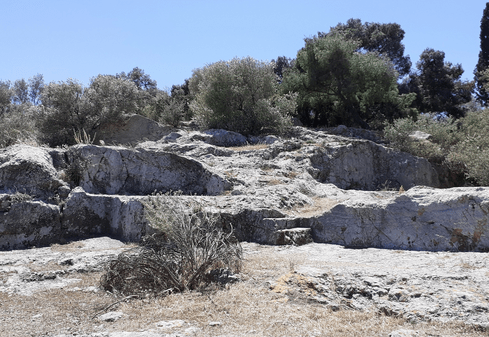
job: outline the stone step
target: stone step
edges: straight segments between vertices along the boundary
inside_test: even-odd
[[[272,244],[279,245],[304,245],[313,242],[311,232],[311,228],[299,228],[295,228],[283,229],[275,231],[272,235]]]

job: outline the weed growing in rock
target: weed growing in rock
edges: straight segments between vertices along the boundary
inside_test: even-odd
[[[101,287],[107,291],[124,295],[151,293],[155,295],[163,295],[173,292],[178,292],[197,289],[213,281],[226,282],[222,279],[234,279],[228,275],[240,271],[242,260],[242,249],[235,237],[232,228],[224,229],[219,224],[220,217],[207,212],[202,203],[191,200],[186,200],[179,195],[159,194],[150,197],[143,203],[147,220],[157,233],[145,236],[141,241],[140,246],[134,250],[120,255],[107,266],[106,272],[101,279]]]

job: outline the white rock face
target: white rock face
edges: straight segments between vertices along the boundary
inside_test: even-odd
[[[489,188],[455,188],[442,190],[424,187],[415,187],[402,194],[387,196],[369,192],[358,192],[352,193],[350,198],[340,202],[328,211],[311,221],[314,239],[318,242],[336,243],[348,246],[439,251],[440,250],[467,251],[486,251],[489,247],[489,234],[487,225],[489,210]]]
[[[436,172],[426,160],[387,148],[369,141],[356,140],[345,144],[339,143],[317,148],[311,158],[311,163],[314,169],[311,174],[320,182],[327,183],[332,183],[338,187],[345,189],[374,190],[385,187],[398,189],[402,186],[407,189],[418,185],[437,186],[438,180]]]
[[[99,194],[146,195],[154,192],[181,191],[186,194],[215,195],[222,194],[226,188],[230,188],[230,184],[223,178],[213,173],[198,161],[184,156],[164,151],[140,148],[136,149],[129,149],[118,147],[104,147],[89,145],[71,147],[69,153],[73,161],[80,161],[84,163],[81,168],[81,178],[79,184],[86,192]]]
[[[21,145],[16,145],[6,148],[0,150],[0,191],[11,193],[19,192],[28,194],[32,196],[45,199],[53,196],[58,192],[58,188],[66,184],[62,181],[58,179],[58,173],[53,165],[53,161],[48,151],[44,148]]]
[[[145,219],[141,199],[157,190],[162,192],[179,190],[203,202],[211,212],[221,212],[223,224],[232,225],[241,240],[264,243],[295,242],[284,237],[296,232],[309,233],[296,242],[308,241],[308,235],[315,241],[355,247],[372,247],[416,250],[489,251],[487,225],[489,193],[487,188],[468,188],[436,189],[438,182],[437,174],[427,160],[396,151],[369,140],[343,137],[297,127],[292,130],[286,139],[278,137],[248,137],[249,146],[232,147],[243,143],[243,136],[221,130],[204,132],[177,130],[156,142],[147,141],[131,148],[110,146],[78,145],[65,150],[48,150],[26,147],[3,150],[0,154],[3,163],[0,167],[0,187],[19,181],[31,187],[32,195],[42,195],[44,186],[56,186],[59,195],[48,188],[52,200],[64,200],[60,206],[43,204],[49,215],[42,216],[27,202],[17,207],[32,213],[15,219],[11,210],[1,205],[9,203],[6,196],[0,204],[1,249],[33,245],[98,235],[111,235],[125,240],[136,241],[151,229]],[[47,169],[40,170],[45,184],[31,183],[31,171],[14,169],[20,152],[27,166],[42,162]],[[72,185],[80,185],[68,194],[66,184],[59,187],[58,173],[70,173]],[[53,219],[50,226],[44,225]]]

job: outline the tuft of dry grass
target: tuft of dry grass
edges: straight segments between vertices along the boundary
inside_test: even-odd
[[[251,151],[265,149],[269,146],[267,144],[259,143],[260,144],[249,145],[234,147],[229,147],[229,149],[237,152],[244,151]]]
[[[284,212],[293,216],[299,215],[302,217],[311,217],[315,216],[320,215],[329,210],[340,202],[337,200],[324,197],[323,198],[319,197],[313,197],[313,205],[306,205],[299,207],[295,207],[290,210]]]

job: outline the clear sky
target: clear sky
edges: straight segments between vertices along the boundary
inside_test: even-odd
[[[414,66],[423,50],[429,47],[446,53],[445,61],[462,64],[465,71],[463,78],[472,80],[480,49],[480,22],[486,2],[475,0],[419,0],[403,1],[381,0],[337,0],[333,1],[307,0],[204,0],[131,0],[0,0],[0,80],[26,79],[38,73],[43,74],[46,82],[59,81],[74,78],[87,85],[91,77],[101,74],[114,74],[140,67],[156,81],[160,89],[170,88],[174,84],[180,84],[192,76],[192,70],[217,61],[249,56],[259,60],[269,61],[280,56],[295,57],[298,50],[304,46],[304,37],[310,37],[320,31],[326,32],[338,23],[344,23],[351,18],[359,18],[364,22],[399,23],[405,32],[404,44]]]

